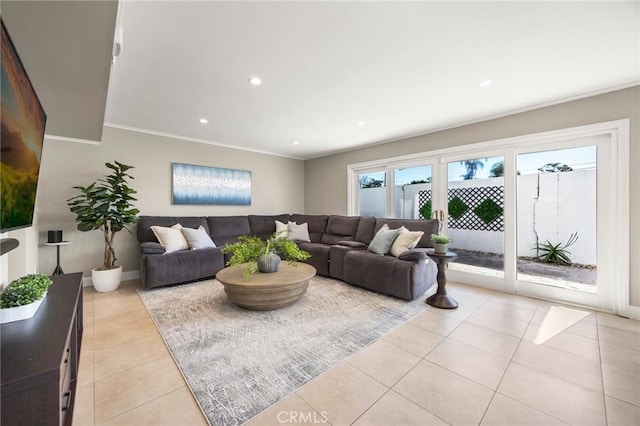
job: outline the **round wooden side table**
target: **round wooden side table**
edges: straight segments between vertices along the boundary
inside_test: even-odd
[[[438,286],[436,293],[426,299],[426,303],[437,308],[448,309],[454,309],[458,307],[457,301],[447,294],[446,287],[446,271],[449,262],[450,262],[457,258],[457,254],[453,252],[449,251],[443,254],[437,253],[433,250],[428,250],[427,254],[437,265],[438,270],[437,277]]]

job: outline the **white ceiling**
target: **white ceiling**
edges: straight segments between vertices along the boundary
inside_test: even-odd
[[[142,129],[207,142],[305,159],[445,128],[583,95],[637,84],[640,80],[640,2],[628,2],[243,2],[123,1],[120,6],[123,48],[112,70],[105,122],[112,125]],[[252,86],[247,80],[255,75],[263,80],[260,86]],[[483,89],[477,84],[488,78],[494,83]],[[199,119],[209,119],[205,126]]]

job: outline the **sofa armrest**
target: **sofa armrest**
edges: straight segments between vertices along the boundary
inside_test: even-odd
[[[423,259],[427,259],[427,249],[421,248],[414,248],[416,249],[409,250],[401,254],[398,258],[399,260],[412,261],[419,261]]]
[[[355,241],[339,241],[336,245],[345,246],[354,249],[367,249],[367,245],[361,242]]]
[[[161,254],[165,253],[165,249],[160,243],[154,242],[143,242],[139,244],[140,253],[143,254]]]

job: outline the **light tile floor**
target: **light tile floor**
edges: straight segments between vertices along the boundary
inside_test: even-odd
[[[250,426],[295,424],[366,425],[400,426],[405,425],[640,425],[640,323],[608,314],[589,312],[586,317],[576,320],[573,310],[561,310],[560,315],[551,315],[551,303],[449,283],[449,293],[461,304],[457,310],[429,309],[320,376],[248,422]],[[73,425],[202,425],[207,423],[136,292],[138,282],[125,282],[117,292],[101,294],[88,287],[84,293],[84,331]],[[562,330],[541,344],[533,343],[546,330]]]

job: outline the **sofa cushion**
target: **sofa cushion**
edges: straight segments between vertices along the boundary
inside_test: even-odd
[[[365,250],[350,250],[344,255],[343,278],[345,282],[408,300],[414,300],[428,290],[435,281],[437,270],[434,263],[422,259],[418,261],[404,261],[391,256],[380,256]]]
[[[307,223],[309,235],[311,242],[317,243],[321,242],[322,235],[326,229],[329,216],[325,215],[313,215],[291,214],[291,221],[300,224]]]
[[[423,248],[415,248],[404,252],[397,258],[400,260],[415,261],[419,261],[424,259],[428,262],[431,260],[427,256],[427,249]]]
[[[403,253],[416,247],[419,241],[424,234],[424,232],[420,231],[409,231],[404,227],[405,226],[401,227],[398,235],[392,245],[390,251],[391,254],[396,257],[400,256]]]
[[[341,241],[336,244],[339,245],[347,247],[354,249],[365,249],[369,246],[367,244],[357,241]]]
[[[189,246],[193,250],[208,248],[212,248],[216,247],[215,243],[212,240],[202,225],[195,229],[184,227],[181,230]]]
[[[180,251],[165,255],[143,255],[141,258],[141,279],[145,288],[152,288],[160,286],[181,283],[213,277],[220,270],[224,267],[224,259],[220,247],[197,250],[188,250]]]
[[[247,216],[250,229],[250,234],[257,236],[265,240],[276,232],[275,221],[279,221],[282,223],[288,223],[290,219],[290,214],[282,214],[280,215],[251,215]]]
[[[309,242],[297,242],[299,248],[310,253],[311,257],[304,262],[314,267],[319,275],[325,276],[329,276],[329,264],[330,246],[325,244]]]
[[[321,243],[331,245],[336,244],[340,241],[354,241],[360,217],[356,216],[345,216],[331,215],[328,220],[326,230],[321,239]]]
[[[139,244],[139,246],[141,254],[161,254],[165,253],[165,249],[160,243],[154,242],[143,242]]]
[[[376,223],[376,218],[372,216],[367,216],[365,217],[361,217],[358,225],[356,233],[355,240],[363,243],[367,245],[371,242],[375,233],[374,231]]]
[[[158,242],[158,241],[150,227],[154,225],[166,227],[170,227],[178,223],[185,227],[196,229],[200,226],[203,226],[207,232],[210,232],[206,218],[201,216],[199,217],[185,217],[163,216],[140,216],[140,220],[137,226],[137,238],[139,242]]]
[[[151,226],[151,230],[155,235],[157,239],[165,250],[165,254],[173,253],[177,251],[189,249],[189,245],[182,232],[182,225],[178,223],[171,227]]]
[[[389,229],[388,225],[383,225],[378,231],[369,245],[367,250],[373,253],[380,255],[384,255],[388,253],[394,241],[397,237],[400,232],[400,229]]]
[[[211,216],[206,218],[209,228],[209,234],[216,245],[220,247],[227,243],[233,243],[237,241],[237,237],[241,235],[248,235],[251,233],[247,216]]]

